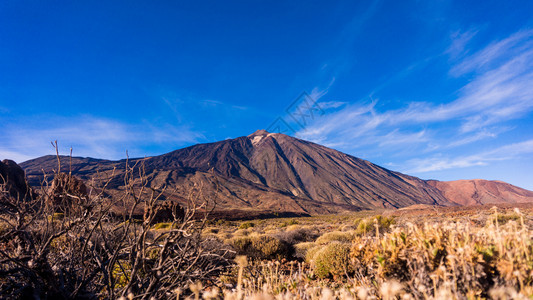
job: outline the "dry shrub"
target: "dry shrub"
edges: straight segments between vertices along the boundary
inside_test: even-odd
[[[287,220],[283,222],[280,226],[281,227],[287,227],[293,225],[297,225],[300,223],[295,219],[289,219],[291,220]]]
[[[307,252],[310,251],[308,250],[317,246],[317,244],[313,242],[303,242],[294,245],[294,253],[293,255],[296,259],[303,260],[306,258]]]
[[[396,223],[396,222],[393,216],[389,217],[379,215],[375,216],[375,219],[380,228],[385,229],[389,229],[391,226],[392,225]]]
[[[248,236],[251,232],[251,230],[249,229],[240,229],[236,230],[233,234],[233,236],[237,237],[241,237]]]
[[[315,243],[322,245],[334,242],[351,243],[355,237],[355,233],[353,232],[347,232],[335,231],[333,232],[329,232],[324,234],[317,239],[316,239]]]
[[[351,254],[357,274],[371,280],[377,280],[381,278],[394,278],[407,285],[406,289],[417,297],[426,298],[437,293],[437,287],[448,287],[453,295],[465,295],[469,293],[488,298],[487,292],[492,288],[500,286],[509,286],[514,290],[529,290],[533,280],[533,236],[524,225],[510,220],[506,225],[497,227],[495,223],[488,228],[473,229],[468,223],[442,222],[421,227],[411,224],[404,228],[397,228],[378,239],[371,237],[357,237],[353,245]]]
[[[0,182],[0,219],[7,225],[0,232],[0,298],[15,299],[115,299],[133,293],[137,299],[168,298],[176,289],[186,287],[189,282],[200,281],[209,284],[229,265],[230,251],[216,241],[202,238],[201,233],[206,220],[195,220],[197,199],[190,199],[191,204],[183,217],[164,224],[169,230],[155,231],[151,228],[157,212],[156,205],[163,191],[151,189],[146,193],[144,168],[142,164],[130,166],[126,161],[126,173],[123,180],[127,186],[124,194],[111,199],[106,196],[105,185],[91,187],[94,193],[88,195],[78,184],[72,185],[75,180],[67,173],[59,173],[61,160],[58,155],[57,179],[53,188],[42,187],[40,194],[32,198],[18,198],[11,195],[4,182]],[[119,202],[133,204],[119,218],[111,212],[111,207]],[[135,208],[143,205],[150,208],[142,220],[134,221]],[[208,211],[207,205],[203,205],[204,211]]]
[[[312,254],[311,264],[314,272],[319,278],[334,277],[344,276],[353,272],[353,266],[350,262],[350,251],[351,245],[344,243],[334,241],[327,245],[321,247]]]
[[[379,215],[369,218],[359,219],[354,222],[357,223],[357,229],[354,231],[357,235],[376,234],[376,226],[381,234],[389,230],[392,225],[396,223],[395,219],[392,217],[385,217]]]
[[[292,224],[294,225],[290,225],[285,228],[285,231],[289,231],[296,230],[303,228],[304,228],[304,226],[297,224]]]
[[[248,221],[244,222],[239,226],[239,229],[246,229],[254,227],[256,225],[252,222]]]
[[[209,237],[214,238],[218,238],[219,229],[217,228],[210,227],[208,228],[204,228],[206,229],[202,230],[202,236],[205,238]]]
[[[288,231],[279,232],[274,235],[277,239],[281,240],[287,244],[293,245],[304,242],[309,242],[313,241],[317,238],[317,234],[313,233],[310,229],[304,228],[298,227],[300,228],[294,228]],[[297,224],[292,226],[298,226]]]
[[[257,235],[259,236],[240,237],[232,238],[231,243],[236,250],[240,254],[249,256],[253,258],[260,259],[280,259],[289,257],[291,252],[289,245],[278,239],[274,237],[267,235]]]
[[[226,299],[435,299],[526,299],[533,294],[533,233],[529,229],[532,219],[516,211],[517,217],[504,223],[495,213],[486,228],[483,223],[478,227],[464,217],[460,222],[452,222],[447,214],[423,218],[416,216],[410,220],[419,222],[427,220],[439,222],[420,225],[405,223],[406,217],[398,217],[398,225],[391,229],[377,232],[375,226],[365,235],[356,235],[352,244],[336,242],[331,245],[317,245],[307,242],[294,245],[296,252],[306,253],[307,262],[255,261],[245,269],[242,289],[227,290],[223,292]],[[385,227],[389,221],[376,218],[367,218],[374,224]],[[350,257],[346,259],[346,248],[351,246]]]

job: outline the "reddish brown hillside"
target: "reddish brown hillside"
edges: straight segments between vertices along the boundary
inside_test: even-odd
[[[473,205],[499,203],[529,203],[533,202],[533,192],[512,185],[504,182],[475,179],[475,180],[439,181],[431,180],[427,182],[441,191],[444,196],[451,202],[461,205]]]

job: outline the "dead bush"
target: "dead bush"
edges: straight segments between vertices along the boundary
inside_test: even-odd
[[[142,159],[133,165],[126,163],[125,192],[119,197],[111,198],[105,197],[105,186],[90,186],[95,192],[89,197],[85,189],[67,173],[61,173],[61,166],[58,154],[57,180],[48,189],[44,184],[40,195],[30,199],[26,197],[13,197],[3,181],[0,188],[0,264],[0,296],[12,299],[115,299],[132,293],[135,299],[167,298],[173,295],[175,290],[200,280],[207,284],[229,265],[232,254],[229,249],[215,240],[202,238],[201,234],[206,218],[196,221],[197,209],[196,203],[204,203],[200,206],[207,214],[213,206],[201,194],[201,186],[195,193],[182,217],[174,216],[167,231],[153,231],[152,225],[157,216],[156,206],[163,191],[147,188]],[[119,221],[109,211],[116,203],[130,203],[128,210]],[[149,208],[141,221],[134,221],[135,209],[142,205]]]
[[[300,228],[302,227],[294,229],[287,231],[283,231],[276,234],[274,236],[278,239],[286,243],[286,244],[293,245],[304,242],[308,242],[313,241],[317,238],[317,234],[313,233],[310,229],[306,228]]]

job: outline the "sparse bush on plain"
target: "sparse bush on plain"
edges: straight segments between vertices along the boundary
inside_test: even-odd
[[[237,237],[232,239],[231,243],[240,254],[246,255],[253,258],[260,259],[274,259],[289,258],[291,251],[290,246],[278,239],[274,237],[267,235],[257,235],[259,236],[243,237]]]
[[[381,215],[377,215],[376,217],[375,215],[375,221],[376,219],[377,223],[381,229],[389,229],[391,226],[392,225],[396,223],[395,219],[392,217],[386,217]]]
[[[503,225],[510,221],[514,221],[519,222],[520,220],[520,215],[517,215],[519,214],[513,212],[513,213],[502,214],[498,214],[497,216],[497,220],[499,224]]]
[[[335,241],[323,246],[315,252],[310,260],[314,272],[319,278],[336,277],[348,275],[354,271],[353,266],[350,262],[350,253],[351,245],[349,244],[348,244]]]
[[[308,250],[312,248],[317,247],[317,244],[313,242],[303,242],[294,245],[294,257],[301,260],[305,260]]]
[[[317,237],[317,235],[307,228],[297,227],[299,228],[292,228],[292,230],[283,231],[279,232],[274,235],[277,239],[281,240],[287,244],[292,245],[298,244],[298,243],[314,241]],[[297,225],[291,225],[294,226],[299,226]]]
[[[487,226],[472,226],[470,222],[452,221],[450,216],[439,216],[431,223],[416,225],[405,219],[394,227],[375,235],[375,229],[366,235],[355,235],[352,243],[333,242],[323,245],[307,242],[295,244],[295,256],[306,255],[306,261],[295,265],[260,261],[246,268],[250,276],[243,286],[243,294],[247,297],[260,296],[264,299],[319,297],[345,299],[526,299],[533,294],[533,234],[525,220],[531,221],[518,212],[519,220],[510,220],[504,225],[493,222]],[[378,218],[367,218],[372,221],[378,222]],[[420,217],[413,217],[412,221],[419,221]],[[236,292],[225,294],[235,297]]]
[[[397,221],[392,217],[384,217],[378,214],[377,216],[369,218],[360,219],[355,221],[357,224],[357,228],[355,231],[356,235],[376,234],[376,226],[381,234],[385,232]]]
[[[512,286],[516,290],[523,290],[530,294],[533,290],[529,288],[524,290],[525,284],[531,287],[533,266],[533,243],[530,243],[532,236],[525,227],[510,223],[497,229],[493,226],[487,229],[472,229],[468,224],[444,222],[439,224],[426,225],[422,227],[411,224],[403,228],[397,228],[380,239],[357,237],[353,245],[351,254],[358,272],[369,278],[394,278],[406,284],[405,288],[417,297],[424,297],[437,291],[433,287],[451,286],[453,295],[464,295],[470,293],[487,297],[489,290],[500,285]],[[427,290],[422,292],[422,287]]]
[[[319,245],[315,243],[311,243],[311,244],[303,246],[299,246],[303,248],[302,250],[305,250],[305,262],[312,265],[314,261],[315,255],[318,252],[324,248],[324,245]]]
[[[246,221],[247,222],[243,222],[239,227],[239,229],[246,229],[254,227],[256,225],[252,222]]]
[[[316,239],[315,243],[323,245],[323,244],[327,244],[333,242],[351,243],[355,237],[355,233],[353,232],[347,232],[335,231],[333,232],[329,232],[325,233],[321,236]]]
[[[281,227],[285,227],[293,225],[296,225],[300,223],[295,219],[289,219],[291,220],[284,221],[281,225]]]

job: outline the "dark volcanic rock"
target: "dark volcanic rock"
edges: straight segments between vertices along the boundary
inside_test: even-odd
[[[155,215],[152,221],[152,224],[163,222],[172,221],[175,219],[178,220],[183,218],[185,214],[184,209],[177,203],[173,201],[167,200],[166,201],[162,201],[156,204],[153,208],[155,211]],[[144,211],[144,219],[151,213],[148,207],[149,206],[145,206]]]
[[[83,181],[73,176],[66,173],[60,173],[55,175],[53,180],[47,191],[46,196],[47,204],[55,208],[56,211],[62,211],[66,209],[75,208],[78,206],[83,205],[88,201],[87,188]]]
[[[27,184],[24,171],[18,164],[11,160],[6,160],[0,161],[0,184],[5,184],[5,188],[8,194],[12,197],[20,201],[33,198],[33,192],[30,186]]]

